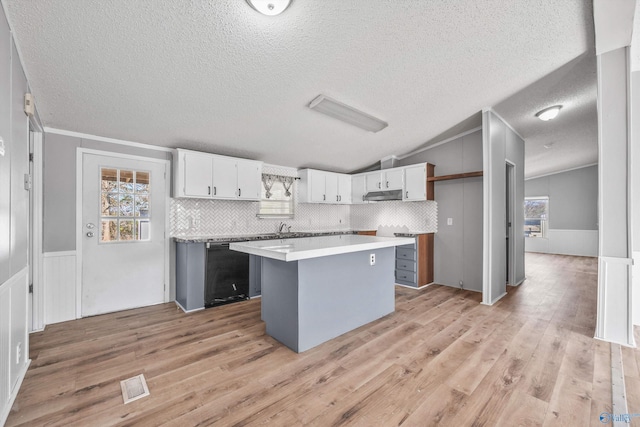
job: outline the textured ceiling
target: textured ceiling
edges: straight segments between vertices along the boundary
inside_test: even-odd
[[[3,0],[17,40],[44,126],[163,146],[188,148],[258,159],[270,163],[296,167],[309,166],[338,171],[350,171],[365,167],[388,155],[410,152],[488,107],[494,106],[553,72],[594,49],[591,0],[542,1],[538,0],[459,0],[452,2],[413,0],[349,0],[311,1],[295,0],[283,14],[273,18],[258,14],[243,0],[190,1],[68,0],[44,1]],[[310,110],[305,106],[319,94],[325,94],[387,121],[390,127],[372,134]],[[525,119],[535,113],[538,104],[518,105],[521,116],[499,110],[526,137],[548,132],[530,129]]]
[[[597,120],[597,69],[595,52],[591,52],[573,60],[501,103],[495,106],[494,110],[504,118],[525,140],[525,173],[527,177],[537,176],[596,163],[598,159]],[[555,119],[545,122],[535,117],[535,113],[551,105],[562,105],[563,107]]]

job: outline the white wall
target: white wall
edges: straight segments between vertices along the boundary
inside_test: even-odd
[[[524,200],[524,142],[494,111],[484,111],[483,116],[483,149],[484,173],[483,202],[484,215],[483,238],[483,304],[493,304],[506,294],[506,267],[507,259],[505,235],[506,225],[506,166],[507,160],[513,164],[516,172],[515,185],[515,212],[513,225],[515,230],[522,230],[524,226],[523,204]],[[524,238],[523,233],[514,233],[516,238],[514,280],[516,284],[524,280]]]
[[[628,155],[631,143],[628,133],[629,104],[630,90],[628,84],[629,66],[628,47],[614,50],[598,55],[598,120],[599,136],[598,140],[599,152],[599,244],[598,301],[596,338],[625,345],[635,346],[631,309],[632,297],[632,257],[630,241],[631,233],[630,216],[631,208],[629,203],[631,196],[629,192],[630,176]]]
[[[28,261],[27,257],[29,244],[29,192],[23,188],[24,174],[29,173],[29,121],[23,110],[23,97],[28,91],[27,82],[2,9],[0,7],[0,137],[4,142],[4,155],[0,155],[0,426],[4,423],[17,393],[29,363],[29,350],[27,330],[28,320]]]
[[[597,164],[573,170],[531,179],[525,180],[525,197],[549,196],[549,215],[548,234],[546,238],[525,238],[525,251],[534,252],[594,257],[598,255],[597,205],[598,189],[598,171]]]

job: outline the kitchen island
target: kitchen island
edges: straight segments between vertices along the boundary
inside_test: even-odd
[[[261,269],[262,291],[262,318],[266,324],[266,332],[271,336],[296,352],[302,352],[393,312],[395,308],[395,246],[413,244],[413,238],[350,235],[328,236],[230,243],[230,249],[262,257]]]

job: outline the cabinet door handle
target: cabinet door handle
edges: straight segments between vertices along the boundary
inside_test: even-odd
[[[365,201],[365,197],[363,194],[362,199],[363,203]]]
[[[214,195],[217,195],[217,188],[218,187],[214,186]]]
[[[211,186],[208,186],[208,195],[211,195]]]
[[[341,194],[339,197],[339,201],[341,201]]]
[[[378,188],[381,189],[381,182],[378,183]]]
[[[386,181],[386,188],[389,188],[389,183],[390,182]]]
[[[338,194],[336,197],[336,201],[339,201],[339,197]]]
[[[406,191],[406,194],[405,198],[408,198],[408,191]]]
[[[238,197],[241,197],[241,190],[239,187],[238,192]]]

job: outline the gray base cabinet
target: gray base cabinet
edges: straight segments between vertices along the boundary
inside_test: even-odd
[[[416,235],[414,244],[399,246],[396,249],[395,269],[396,283],[417,288],[428,284],[433,283],[433,259],[434,237],[433,233]]]
[[[176,243],[176,300],[182,307],[186,311],[198,310],[204,308],[204,295],[206,264],[206,243]]]

